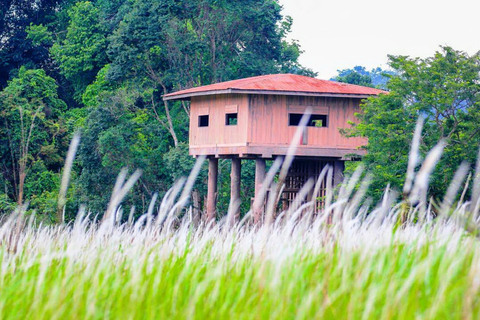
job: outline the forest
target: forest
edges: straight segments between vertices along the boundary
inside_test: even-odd
[[[294,21],[285,14],[278,0],[0,0],[0,319],[412,319],[480,319],[480,56],[442,45],[428,57],[388,55],[388,67],[367,68],[360,65],[341,70],[331,80],[381,89],[389,91],[364,100],[355,120],[339,130],[345,137],[367,137],[366,156],[347,163],[342,183],[333,186],[333,169],[325,165],[316,182],[307,181],[287,208],[279,208],[276,192],[281,192],[295,152],[288,153],[283,161],[267,161],[268,171],[257,201],[260,219],[255,221],[249,206],[254,191],[255,161],[243,161],[241,217],[229,209],[230,161],[220,159],[217,219],[195,219],[194,209],[203,211],[208,167],[188,154],[189,103],[164,101],[161,96],[174,91],[244,77],[278,73],[323,77],[299,62],[303,52],[299,42],[290,38]],[[362,20],[348,18],[338,12],[338,23],[357,25]],[[298,142],[305,128],[300,125],[294,131]],[[388,14],[397,14],[396,5],[389,3]]]
[[[157,193],[161,198],[178,178],[188,175],[195,161],[188,154],[188,103],[162,101],[162,95],[177,90],[234,79],[273,73],[292,73],[318,77],[314,71],[297,62],[302,51],[298,41],[287,40],[293,21],[282,13],[282,8],[276,0],[247,0],[243,1],[211,0],[98,0],[86,1],[64,0],[3,0],[0,16],[0,185],[0,214],[7,214],[18,206],[27,205],[28,209],[42,214],[47,221],[54,222],[62,170],[69,144],[75,132],[81,133],[81,141],[66,199],[66,220],[73,220],[82,204],[92,212],[104,212],[116,178],[123,167],[129,171],[142,170],[142,175],[124,202],[126,207],[135,206],[137,216],[145,213],[152,197]],[[365,101],[359,124],[348,128],[339,128],[345,135],[368,137],[367,154],[362,162],[373,175],[373,186],[368,194],[379,200],[386,184],[401,190],[407,166],[409,146],[417,119],[425,118],[425,130],[420,150],[423,156],[442,138],[445,142],[445,154],[438,169],[434,173],[429,195],[435,198],[442,196],[457,166],[465,160],[473,167],[479,142],[480,59],[444,45],[431,57],[422,59],[405,56],[389,56],[390,70],[374,69],[369,71],[359,66],[340,72],[333,80],[387,89],[391,94]],[[220,162],[219,213],[225,213],[228,208],[229,185],[228,180],[229,162]],[[254,169],[247,161],[242,174],[242,197],[249,200],[253,191]],[[206,195],[206,170],[201,170],[195,189],[202,200]],[[353,170],[358,163],[353,163],[348,170]],[[203,210],[203,200],[196,204]]]
[[[153,194],[163,196],[176,179],[188,173],[195,160],[188,155],[188,104],[163,102],[162,95],[180,89],[244,77],[275,73],[295,73],[314,76],[314,72],[299,65],[298,60],[301,50],[298,42],[286,40],[292,24],[291,18],[282,16],[281,7],[275,0],[250,0],[241,2],[200,0],[190,1],[169,0],[165,1],[148,0],[130,1],[113,0],[75,1],[69,0],[15,1],[4,1],[0,18],[0,108],[1,166],[0,211],[7,214],[14,207],[28,202],[30,208],[54,220],[63,160],[74,132],[80,131],[82,138],[67,199],[67,218],[74,217],[81,203],[94,212],[101,212],[105,208],[118,173],[125,167],[132,172],[140,168],[144,173],[125,203],[137,206],[139,214],[144,213]],[[205,194],[204,183],[199,179],[198,192]],[[224,210],[229,200],[223,200]],[[249,181],[246,176],[247,194]]]

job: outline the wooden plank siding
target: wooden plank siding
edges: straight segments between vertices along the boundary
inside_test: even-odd
[[[250,95],[249,106],[252,121],[249,123],[248,142],[250,146],[264,145],[288,146],[291,142],[297,127],[288,125],[289,118],[288,117],[289,112],[294,113],[300,113],[308,107],[311,107],[313,114],[326,114],[328,117],[327,123],[329,127],[308,127],[307,132],[308,140],[306,145],[300,145],[299,148],[308,148],[310,147],[355,149],[360,146],[366,144],[366,140],[362,138],[346,138],[340,134],[339,128],[350,128],[348,121],[357,121],[353,113],[361,111],[359,109],[360,99],[317,97]]]
[[[289,113],[302,113],[307,107],[311,107],[314,114],[327,115],[327,127],[308,127],[299,147],[298,155],[311,156],[341,157],[346,154],[353,152],[359,147],[366,144],[366,139],[360,138],[346,138],[340,134],[339,128],[350,128],[348,121],[356,121],[354,113],[360,111],[359,105],[361,100],[357,98],[310,97],[278,95],[236,94],[215,95],[192,97],[191,104],[190,139],[190,154],[195,155],[203,154],[210,155],[217,155],[259,154],[263,156],[285,154],[298,127],[289,125]],[[225,115],[235,110],[236,105],[238,109],[238,124],[230,127],[225,124]],[[198,115],[209,114],[209,127],[198,127]]]
[[[215,95],[209,96],[193,97],[191,103],[190,127],[189,138],[191,147],[206,147],[229,146],[245,146],[247,142],[248,115],[248,98],[246,95],[232,94],[230,95]],[[237,125],[226,126],[225,122],[226,113],[232,113],[235,109],[236,105],[238,112]],[[209,127],[198,127],[198,116],[209,114]]]

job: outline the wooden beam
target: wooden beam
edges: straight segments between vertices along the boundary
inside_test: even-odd
[[[207,200],[207,221],[213,221],[216,217],[217,192],[218,174],[218,159],[213,157],[209,159],[208,183]]]
[[[281,145],[283,146],[266,144],[264,145],[237,146],[233,147],[223,146],[194,147],[190,146],[189,151],[190,155],[194,156],[203,155],[221,157],[243,154],[245,155],[260,156],[267,158],[279,155],[285,155],[288,153],[289,145]],[[366,150],[349,148],[347,149],[314,147],[307,145],[299,145],[296,151],[296,156],[299,157],[330,158],[347,158],[347,155],[355,154],[361,156],[366,154]]]
[[[257,225],[261,220],[262,215],[264,212],[265,195],[263,199],[259,199],[259,194],[264,182],[266,173],[266,162],[264,158],[258,158],[254,161],[256,162],[255,179],[255,199],[254,203],[258,203],[253,209],[254,221]]]
[[[240,197],[241,177],[241,159],[237,157],[232,158],[231,175],[231,199],[230,203],[232,212],[231,213],[233,217],[235,222],[237,222],[239,218],[240,214],[240,207],[239,207],[241,199]]]

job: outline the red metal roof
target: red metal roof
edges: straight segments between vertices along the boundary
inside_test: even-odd
[[[273,74],[223,82],[205,86],[197,87],[164,95],[165,100],[185,99],[194,96],[233,93],[246,93],[300,95],[331,96],[343,96],[347,95],[364,97],[388,92],[382,90],[332,81],[323,80],[299,75],[289,74]]]

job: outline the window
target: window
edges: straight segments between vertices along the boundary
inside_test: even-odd
[[[233,125],[237,125],[238,119],[237,120],[238,114],[236,113],[227,113],[226,115],[226,119],[225,124],[228,126]]]
[[[327,115],[311,114],[307,124],[308,127],[327,127],[328,123],[327,122]],[[289,126],[298,126],[303,116],[303,114],[291,113],[289,115]]]
[[[209,125],[209,115],[200,115],[199,117],[198,126],[201,127],[208,127]]]
[[[319,127],[327,127],[327,115],[311,115],[311,116],[309,120],[308,126]]]

